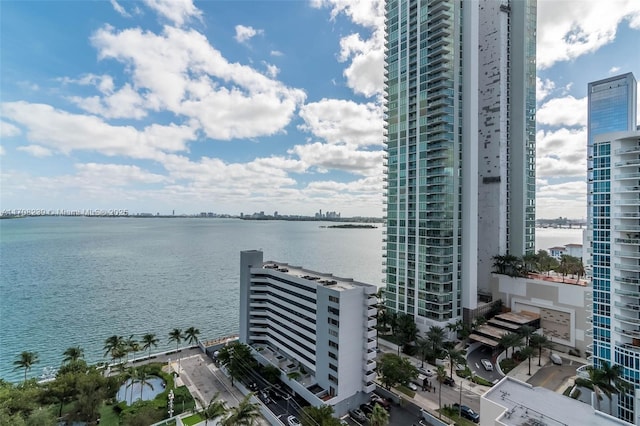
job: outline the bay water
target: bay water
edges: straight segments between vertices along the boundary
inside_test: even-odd
[[[382,224],[373,229],[328,228],[334,222],[302,221],[255,221],[234,219],[188,218],[31,217],[22,219],[0,220],[0,378],[15,382],[23,378],[23,371],[15,369],[13,363],[22,351],[35,351],[40,359],[28,376],[39,376],[43,368],[60,366],[65,348],[81,346],[88,362],[106,361],[103,351],[104,340],[113,334],[140,339],[143,334],[154,333],[161,340],[156,351],[175,348],[175,343],[168,343],[168,333],[174,328],[197,327],[201,332],[200,339],[205,340],[237,333],[238,326],[240,250],[262,249],[266,260],[275,260],[380,286],[382,282]],[[557,245],[581,242],[581,230],[537,229],[537,247],[545,249]]]

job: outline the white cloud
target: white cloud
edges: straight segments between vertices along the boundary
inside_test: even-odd
[[[626,19],[633,28],[640,28],[640,3],[636,0],[590,1],[587,7],[582,2],[545,0],[538,2],[537,39],[537,64],[540,69],[545,69],[560,61],[572,60],[582,55],[594,52],[615,39],[618,25]]]
[[[37,145],[29,145],[25,146],[21,146],[16,148],[17,150],[26,152],[35,157],[42,158],[47,157],[52,155],[52,151],[50,149]]]
[[[301,108],[300,115],[306,123],[298,127],[302,130],[308,131],[332,144],[339,143],[345,143],[357,146],[383,145],[382,137],[384,121],[380,107],[372,103],[360,104],[352,101],[332,99],[322,99],[321,101],[307,104]]]
[[[1,144],[0,147],[0,156],[2,156],[6,154],[6,152],[3,146]]]
[[[140,167],[133,165],[85,163],[79,163],[74,165],[77,171],[77,176],[90,182],[99,182],[104,186],[127,186],[138,183],[149,184],[160,183],[168,181],[167,177],[142,170]]]
[[[577,219],[586,217],[586,194],[587,188],[585,180],[552,184],[538,185],[536,196],[536,213],[537,217],[544,218],[567,217]]]
[[[115,0],[110,0],[110,2],[115,11],[124,17],[130,17],[131,15]]]
[[[587,97],[577,99],[572,96],[568,96],[561,98],[557,98],[551,99],[545,103],[537,110],[536,117],[537,122],[541,124],[553,126],[585,126],[587,123]]]
[[[260,29],[257,30],[250,26],[236,25],[235,28],[236,33],[235,38],[239,43],[244,43],[249,40],[255,36],[261,34],[265,33]]]
[[[555,83],[549,79],[542,80],[539,76],[536,76],[536,101],[540,102],[547,98],[550,94],[555,88]]]
[[[280,57],[284,55],[283,52],[276,50],[272,50],[270,53],[270,55],[276,57]]]
[[[384,70],[384,61],[383,49],[384,41],[384,0],[358,0],[350,2],[346,2],[339,0],[313,0],[311,5],[318,8],[323,7],[331,8],[331,18],[335,19],[339,13],[343,13],[356,24],[364,27],[372,31],[371,37],[364,39],[359,34],[352,34],[341,38],[339,60],[344,61],[351,60],[351,64],[343,71],[347,81],[347,86],[357,93],[369,97],[383,92]]]
[[[290,154],[295,154],[306,164],[310,166],[315,166],[319,172],[325,172],[331,169],[343,170],[362,175],[369,176],[382,173],[382,159],[383,151],[367,151],[357,150],[355,146],[346,145],[323,144],[319,142],[301,145],[296,145],[287,152]]]
[[[608,74],[615,74],[619,72],[621,68],[617,66],[614,66],[610,68],[608,72],[610,73]]]
[[[266,68],[266,73],[268,77],[275,78],[279,74],[280,70],[278,67],[272,64],[266,63],[268,62],[263,61],[263,64]]]
[[[124,156],[141,159],[160,159],[163,153],[185,151],[187,142],[195,139],[195,130],[187,126],[153,124],[140,131],[130,126],[113,126],[94,116],[74,114],[59,110],[45,104],[32,104],[20,101],[1,104],[1,115],[25,127],[28,140],[66,154],[76,150],[93,151],[109,156]]]
[[[21,134],[21,130],[17,127],[5,121],[0,120],[0,138],[6,138],[16,136]]]
[[[149,109],[165,110],[197,120],[210,138],[225,139],[271,135],[281,131],[290,121],[298,105],[304,101],[306,95],[301,90],[288,88],[250,67],[229,62],[209,44],[206,38],[196,31],[165,27],[162,36],[132,28],[118,32],[107,25],[95,33],[91,40],[98,49],[100,59],[112,58],[124,63],[131,71],[134,89],[145,92],[146,105]]]
[[[148,7],[156,11],[161,16],[167,19],[179,27],[183,25],[193,17],[198,18],[200,17],[202,12],[194,6],[192,0],[144,0]]]
[[[536,136],[537,166],[536,176],[540,178],[575,177],[584,177],[586,174],[586,156],[587,138],[586,127],[577,130],[563,128],[556,131],[538,131]]]
[[[117,91],[103,97],[95,96],[84,98],[76,96],[69,97],[69,100],[85,111],[107,118],[121,118],[140,119],[145,117],[148,114],[144,107],[145,101],[129,84],[126,84]]]

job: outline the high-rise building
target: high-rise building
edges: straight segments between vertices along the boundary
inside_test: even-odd
[[[590,253],[589,263],[592,268],[593,301],[592,305],[593,365],[600,369],[606,362],[609,366],[618,365],[623,367],[622,378],[632,385],[627,392],[620,393],[617,406],[611,414],[634,424],[640,424],[640,408],[638,403],[640,396],[640,132],[636,128],[636,109],[637,83],[632,73],[588,83],[588,237]]]
[[[240,342],[250,345],[254,351],[254,355],[261,363],[274,365],[281,370],[281,379],[290,389],[313,405],[329,404],[339,416],[369,400],[369,395],[375,388],[377,344],[376,333],[376,286],[309,270],[279,262],[263,262],[263,251],[253,250],[241,252],[240,287]]]
[[[483,0],[479,1],[427,0],[388,0],[386,4],[386,183],[386,302],[389,310],[413,315],[419,328],[475,315],[478,290],[488,290],[494,256],[511,254],[518,256],[535,251],[535,73],[536,1]]]

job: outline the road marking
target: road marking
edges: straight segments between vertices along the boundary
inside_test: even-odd
[[[476,368],[479,369],[480,368],[478,363],[475,363]]]

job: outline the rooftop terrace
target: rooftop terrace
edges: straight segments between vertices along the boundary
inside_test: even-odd
[[[359,287],[370,287],[370,291],[368,293],[373,294],[378,290],[374,285],[356,281],[351,278],[345,278],[337,277],[332,274],[326,273],[322,273],[306,269],[299,266],[293,266],[286,263],[271,261],[263,262],[263,268],[273,270],[307,280],[316,282],[320,286],[329,287],[338,291],[352,289]]]

